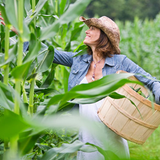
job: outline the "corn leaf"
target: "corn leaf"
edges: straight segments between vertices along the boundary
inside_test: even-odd
[[[9,51],[9,57],[5,62],[4,57],[4,53],[1,57],[1,61],[0,66],[1,67],[9,63],[16,57],[17,51],[17,44],[15,44]]]
[[[0,10],[3,18],[6,25],[10,25],[10,22],[7,16],[6,11],[4,7],[4,5],[3,7],[1,3],[0,5]]]
[[[47,1],[48,0],[39,0],[36,6],[36,8],[33,14],[32,11],[28,13],[31,13],[25,18],[25,22],[27,25],[36,17],[43,7]]]
[[[4,140],[8,140],[8,138],[11,138],[17,135],[24,130],[30,126],[26,123],[25,122],[22,118],[22,117],[18,115],[11,111],[7,110],[6,110],[3,116],[0,117],[0,127],[3,132],[0,132],[0,138]]]
[[[47,71],[52,64],[53,63],[54,55],[54,49],[51,45],[48,49],[48,50],[45,54],[41,54],[38,58],[39,64],[38,62],[39,66],[37,68],[36,72],[43,72]]]
[[[32,61],[28,62],[16,67],[12,70],[11,75],[16,79],[24,79],[28,76],[27,75],[30,68],[31,62]]]
[[[83,84],[76,86],[70,90],[70,91],[63,95],[62,94],[60,99],[59,95],[58,95],[50,99],[47,106],[49,107],[50,105],[59,103],[60,108],[63,108],[63,105],[67,102],[69,101],[71,103],[92,103],[97,101],[107,96],[113,92],[120,87],[127,83],[137,83],[142,84],[139,82],[137,82],[126,79],[127,78],[133,75],[134,74],[129,73],[125,73],[123,74],[114,74],[108,75],[99,80],[92,82],[88,84]]]
[[[53,148],[47,151],[44,155],[41,160],[48,160],[56,158],[58,155],[58,154],[73,153],[75,152],[83,146],[84,144],[83,142],[76,140],[76,141],[70,144],[67,144],[63,143],[61,147],[57,148]]]
[[[37,40],[34,34],[31,34],[31,39],[29,45],[29,51],[26,56],[25,56],[23,61],[25,62],[25,63],[33,60],[38,56],[40,48],[41,48],[41,44],[40,44],[39,40]]]
[[[5,6],[6,14],[11,24],[15,27],[18,32],[19,32],[18,26],[17,13],[18,15],[17,11],[17,7],[16,9],[17,6],[16,1],[12,0],[13,1],[8,0],[5,0]]]

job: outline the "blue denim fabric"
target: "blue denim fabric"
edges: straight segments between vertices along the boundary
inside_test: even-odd
[[[119,70],[123,70],[127,72],[134,73],[138,73],[146,76],[152,78],[152,80],[150,79],[145,78],[142,76],[136,76],[139,80],[140,81],[146,85],[153,93],[155,96],[155,102],[159,104],[160,104],[160,82],[153,78],[150,74],[145,71],[140,67],[124,55],[114,55],[114,56],[110,58],[106,58],[104,68],[103,66],[102,72],[103,76],[104,76],[115,73]],[[83,78],[84,78],[88,71],[90,64],[92,60],[92,56],[87,54],[81,55],[82,56],[73,57],[76,53],[71,52],[59,51],[56,48],[55,50],[54,57],[54,61],[52,62],[59,64],[71,67],[71,70],[68,83],[68,90],[69,90],[80,83]],[[23,51],[25,52],[27,49],[29,45],[29,42],[25,42],[24,45]]]
[[[29,42],[24,42],[23,47],[23,52],[26,52],[29,46]]]
[[[136,76],[139,81],[140,81],[146,85],[153,93],[155,96],[155,102],[159,104],[160,104],[160,82],[153,78],[150,74],[145,71],[140,67],[124,55],[114,55],[114,56],[110,58],[106,58],[104,68],[103,66],[102,72],[103,76],[104,76],[115,73],[119,70],[123,70],[127,72],[141,74],[151,78],[153,79],[144,78],[143,76]],[[81,82],[82,79],[84,78],[88,71],[90,64],[92,60],[92,56],[87,54],[81,55],[82,56],[73,57],[76,53],[69,52],[59,51],[55,49],[54,62],[60,64],[71,67],[71,70],[68,83],[68,88],[69,90]]]

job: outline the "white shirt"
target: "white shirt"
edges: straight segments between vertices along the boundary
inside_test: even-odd
[[[81,130],[79,133],[79,140],[85,143],[88,142],[96,145],[106,150],[110,150],[115,154],[121,158],[129,158],[129,150],[127,140],[124,139],[115,133],[106,126],[101,121],[98,116],[97,112],[98,110],[101,106],[104,100],[104,99],[101,100],[91,104],[79,104],[79,113],[84,116],[85,116],[90,119],[97,122],[97,121],[103,124],[103,130],[100,130],[100,135],[102,132],[106,135],[106,139],[105,139],[102,141],[99,140],[94,134],[94,133],[87,132],[86,130]],[[77,159],[78,160],[90,160],[88,159],[97,160],[104,160],[104,157],[97,151],[95,152],[89,152],[91,153],[83,152],[78,152]],[[81,84],[88,83],[88,82],[85,76],[80,83]]]

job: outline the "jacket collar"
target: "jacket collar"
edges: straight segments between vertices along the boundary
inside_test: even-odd
[[[92,59],[93,61],[92,55],[86,54],[85,53],[82,57],[82,60],[87,63],[91,63]]]
[[[105,60],[105,65],[114,66],[115,66],[114,56],[110,57],[107,57]],[[92,55],[86,54],[85,53],[82,57],[82,60],[87,63],[91,63],[92,59],[93,61]]]
[[[115,63],[114,56],[110,57],[107,57],[105,60],[105,64],[111,66],[115,66]]]

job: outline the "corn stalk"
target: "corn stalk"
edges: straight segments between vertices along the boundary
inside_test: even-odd
[[[29,114],[32,115],[33,115],[34,109],[34,91],[35,77],[31,79],[30,86],[29,102]],[[34,0],[32,0],[32,13],[34,13],[36,4],[36,1]],[[33,20],[34,25],[35,27],[36,21],[35,17]],[[34,33],[34,28],[31,28],[31,32]]]
[[[9,39],[10,35],[9,28],[7,25],[5,28],[5,57],[4,58],[6,62],[9,57]],[[8,81],[9,77],[8,79],[9,73],[9,64],[6,64],[4,67],[4,84],[8,85]],[[4,151],[8,149],[9,145],[8,147],[8,143],[6,140],[4,143]]]
[[[22,64],[23,52],[23,41],[21,36],[23,33],[23,0],[19,0],[18,3],[18,25],[19,29],[18,40],[18,49],[17,66],[23,65]],[[18,149],[18,142],[19,136],[17,135],[13,137],[10,142],[11,144],[11,150],[12,154],[10,155],[16,156]],[[20,79],[15,79],[15,89],[19,96],[21,95],[21,84],[22,80]],[[19,115],[20,111],[20,103],[16,95],[15,97],[14,112]]]
[[[9,36],[10,38],[9,28],[7,25],[5,28],[5,57],[4,58],[6,62],[9,57]],[[4,84],[6,84],[7,86],[8,82],[9,68],[9,64],[6,64],[4,67]]]

